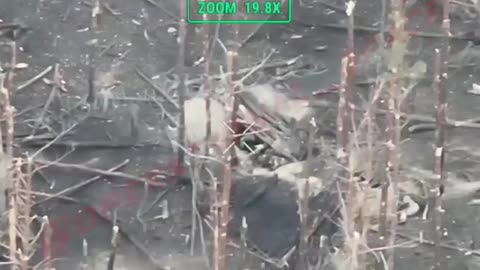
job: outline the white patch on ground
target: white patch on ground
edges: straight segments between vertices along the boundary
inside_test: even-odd
[[[205,143],[207,132],[207,124],[208,118],[206,108],[206,99],[202,97],[195,97],[185,101],[185,137],[187,145],[191,146],[194,145],[200,149],[200,154],[202,154],[205,147]],[[227,119],[227,112],[223,104],[215,99],[210,99],[210,120],[211,124],[210,145],[216,146],[220,149],[226,148],[226,137],[230,131],[225,122]],[[169,128],[167,131],[171,140],[177,141],[177,128]]]
[[[303,191],[305,185],[308,180],[309,186],[309,197],[313,197],[319,194],[322,190],[324,186],[321,179],[317,177],[313,176],[302,176],[305,172],[305,168],[306,162],[304,161],[299,162],[294,162],[281,166],[274,170],[270,170],[263,168],[255,168],[252,172],[253,175],[257,176],[272,177],[277,176],[279,180],[290,184],[298,191]]]
[[[257,85],[251,86],[245,89],[248,93],[255,97],[256,101],[263,106],[265,110],[276,113],[280,115],[288,120],[294,119],[298,121],[302,120],[307,116],[312,113],[312,108],[308,106],[309,104],[308,100],[292,99],[286,95],[276,90],[272,85],[268,84],[259,84]]]
[[[408,206],[408,207],[404,209],[404,211],[407,217],[412,216],[418,213],[420,209],[420,206],[409,196],[404,196],[402,199],[403,203],[407,204]]]
[[[473,83],[471,89],[467,90],[467,93],[475,95],[480,95],[480,84]]]

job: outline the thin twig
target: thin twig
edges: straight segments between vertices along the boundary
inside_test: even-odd
[[[158,193],[158,194],[152,201],[149,206],[144,208],[142,212],[142,215],[149,212],[154,207],[158,205],[159,205],[159,203],[168,193],[171,189],[172,188],[168,188],[164,190]]]
[[[77,127],[78,124],[73,124],[72,126],[63,131],[54,139],[48,143],[43,146],[33,154],[31,158],[33,159],[38,155],[51,146],[67,134],[76,127]]]
[[[413,30],[408,30],[407,33],[410,36],[414,37],[431,38],[435,39],[448,37],[448,39],[453,40],[467,40],[472,39],[462,34],[447,36],[442,33],[428,32]],[[380,29],[376,27],[355,25],[355,29],[354,27],[355,32],[363,32],[377,34],[375,33],[380,33]],[[346,30],[349,28],[344,24],[332,23],[317,23],[316,26],[335,29]],[[391,31],[387,28],[384,33],[391,36]]]
[[[53,68],[53,66],[49,66],[44,70],[27,81],[17,87],[16,91],[17,93],[25,89],[48,74]]]
[[[51,104],[58,94],[57,90],[60,84],[59,79],[60,81],[59,68],[59,64],[55,64],[53,78],[53,84],[48,98],[37,120],[36,121],[32,130],[32,136],[34,136],[37,130],[43,122],[43,120]]]
[[[443,248],[455,251],[465,253],[463,254],[467,256],[469,255],[473,255],[477,257],[480,257],[480,251],[472,249],[454,245],[443,243],[439,245]],[[401,232],[397,232],[397,235],[402,238],[416,242],[423,245],[426,245],[435,247],[435,241],[433,241],[423,238],[425,237],[418,238]]]
[[[222,161],[218,159],[208,156],[196,154],[191,152],[187,149],[179,144],[178,142],[174,141],[172,141],[172,145],[173,144],[177,147],[178,147],[185,153],[189,156],[192,157],[199,158],[216,162],[217,163],[222,163]]]
[[[247,74],[242,77],[243,80],[247,78],[257,71],[258,71],[270,68],[274,68],[289,65],[293,61],[299,58],[298,56],[294,58],[285,60],[274,61],[271,63],[267,63],[270,58],[273,55],[274,51],[270,51],[268,55],[263,59],[259,63],[252,67],[247,67],[239,69],[237,73],[240,75]],[[227,76],[231,76],[228,71],[227,72],[218,74],[211,74],[210,77],[211,80],[219,80],[223,79]],[[185,84],[188,86],[194,84],[198,84],[203,82],[203,77],[199,77],[201,78],[197,78],[186,80]],[[241,82],[236,82],[239,83]]]
[[[135,68],[136,74],[143,80],[153,87],[156,92],[161,95],[161,96],[178,110],[180,109],[179,105],[166,93],[165,94],[164,90],[159,87],[149,78],[147,76],[140,68],[136,67]]]
[[[35,136],[32,138],[28,137],[18,142],[18,143],[25,146],[35,146],[35,147],[48,145],[51,146],[64,146],[74,148],[123,148],[146,147],[150,147],[161,146],[165,144],[153,142],[138,142],[140,143],[129,141],[122,142],[102,141],[75,141],[71,140],[59,141],[50,141],[46,138],[35,138],[41,136]],[[54,135],[48,134],[46,136],[50,137]]]
[[[173,19],[180,19],[176,15],[172,13],[161,5],[161,4],[154,0],[143,0],[147,3],[156,7],[160,9],[169,16]]]
[[[84,181],[80,181],[80,183],[76,184],[54,194],[49,195],[48,197],[42,200],[36,202],[34,205],[40,204],[60,196],[67,196],[92,183],[103,178],[106,175],[102,174],[90,178]],[[122,162],[105,171],[109,173],[114,172],[125,166],[129,161],[128,159],[127,159]]]
[[[480,124],[477,117],[471,119],[461,120],[447,119],[445,123],[447,127],[458,128],[467,128],[480,129]],[[431,123],[435,124],[436,122],[435,117],[428,116],[424,115],[407,113],[401,111],[399,115],[402,119],[409,121],[413,120],[427,123]],[[316,102],[314,101],[312,105],[314,107],[324,107],[331,108],[334,107],[330,104],[325,104],[325,102]],[[377,108],[373,111],[379,115],[387,115],[389,111],[384,109]],[[365,109],[360,107],[353,104],[352,109],[359,112],[365,112]]]
[[[48,162],[37,160],[35,162],[46,167],[52,166],[62,168],[66,168],[75,169],[98,174],[105,176],[124,179],[131,180],[143,183],[147,183],[152,186],[160,186],[164,188],[165,184],[152,181],[146,178],[124,173],[112,171],[93,168],[78,164],[71,164],[56,162]]]

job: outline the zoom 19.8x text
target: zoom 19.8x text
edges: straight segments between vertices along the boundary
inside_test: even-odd
[[[200,15],[237,15],[239,12],[248,15],[264,14],[267,15],[281,15],[282,13],[281,9],[282,5],[281,1],[267,1],[263,2],[259,1],[245,1],[240,0],[236,1],[198,1],[199,6],[198,13]]]

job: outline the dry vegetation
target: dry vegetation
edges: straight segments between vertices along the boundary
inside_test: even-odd
[[[348,33],[345,56],[341,59],[341,73],[336,124],[337,137],[336,162],[343,168],[332,187],[341,194],[340,219],[339,227],[342,232],[343,245],[328,256],[337,270],[383,269],[394,270],[397,225],[406,221],[407,210],[399,211],[400,197],[402,131],[410,119],[408,101],[417,78],[409,76],[412,64],[405,61],[410,36],[405,28],[406,18],[403,0],[382,0],[382,17],[386,20],[380,24],[380,49],[383,62],[379,64],[377,77],[372,87],[366,104],[355,104],[356,51],[354,41],[355,23],[353,13],[358,0],[351,0],[347,3]],[[236,38],[230,47],[225,47],[225,68],[220,75],[212,74],[214,44],[222,44],[218,39],[218,26],[204,24],[197,38],[202,37],[204,75],[197,81],[202,83],[201,95],[206,105],[206,134],[201,155],[188,148],[188,132],[185,128],[185,105],[189,97],[186,90],[192,82],[187,80],[185,65],[185,41],[189,31],[185,19],[180,19],[178,36],[178,64],[176,70],[179,80],[177,87],[178,99],[172,101],[180,112],[177,120],[170,116],[177,124],[178,135],[174,142],[178,150],[178,163],[189,168],[192,184],[192,228],[190,238],[192,256],[196,240],[200,239],[209,269],[220,270],[229,269],[228,259],[232,244],[227,234],[227,227],[231,217],[230,207],[232,183],[238,166],[245,160],[235,147],[221,154],[210,151],[219,141],[212,142],[211,104],[221,99],[228,111],[225,121],[235,126],[245,112],[242,108],[252,109],[241,95],[246,78],[266,66],[268,57],[255,67],[244,70],[239,67],[239,25],[230,26]],[[51,246],[52,231],[47,217],[40,218],[32,213],[32,179],[36,156],[43,148],[33,155],[26,155],[14,149],[14,89],[21,90],[25,86],[15,87],[15,68],[11,68],[5,74],[0,74],[1,135],[0,152],[0,188],[7,194],[0,208],[6,207],[6,214],[1,217],[7,233],[2,235],[11,269],[32,270],[31,258],[38,240],[43,238],[44,258],[33,269],[52,269]],[[432,228],[436,232],[434,242],[436,250],[435,269],[442,268],[441,246],[442,240],[442,192],[446,187],[445,158],[445,127],[450,124],[446,116],[446,87],[450,28],[449,17],[450,1],[443,1],[443,36],[435,53],[433,90],[435,98],[435,150],[431,157],[435,160],[434,174],[437,182],[429,189],[429,205]],[[267,262],[278,267],[300,270],[320,270],[327,266],[321,264],[313,265],[308,262],[312,253],[319,257],[326,248],[323,237],[314,245],[315,218],[309,208],[309,197],[316,184],[314,177],[298,177],[297,193],[300,228],[299,243],[279,261],[265,258]],[[238,255],[244,260],[250,251],[247,242],[248,222],[243,217]],[[211,213],[208,217],[201,217],[196,205],[202,192],[208,194]],[[112,229],[112,245],[108,269],[112,269],[118,243],[119,228],[114,221]],[[97,28],[97,17],[102,14],[97,0],[92,12],[93,29]],[[381,171],[380,188],[370,186],[370,179],[378,178],[379,166]],[[213,240],[210,246],[204,238],[204,230],[213,230]],[[16,65],[16,44],[9,44],[12,51],[11,67]],[[32,221],[38,218],[42,226],[36,234],[32,231]],[[236,137],[228,135],[220,141],[227,148]],[[317,166],[310,150],[306,160],[311,167]],[[263,137],[264,141],[275,140],[277,135],[273,132]],[[157,89],[167,101],[173,99],[161,89]],[[54,75],[53,88],[61,87],[58,78]],[[311,123],[309,135],[315,134],[316,125]],[[180,18],[185,18],[186,8],[183,4]],[[134,178],[127,175],[110,172],[111,175]],[[393,37],[390,44],[386,44],[385,36]],[[315,139],[309,138],[306,143],[316,143]],[[153,85],[145,75],[143,80]],[[359,182],[359,172],[364,180]],[[211,176],[205,181],[205,175]]]

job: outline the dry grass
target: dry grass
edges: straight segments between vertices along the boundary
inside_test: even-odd
[[[8,73],[8,75],[0,74],[0,120],[0,136],[1,140],[0,155],[2,158],[2,164],[1,181],[2,193],[6,196],[1,209],[6,209],[8,229],[2,227],[2,230],[8,231],[8,239],[6,243],[1,244],[9,250],[9,259],[12,270],[16,269],[25,270],[30,269],[30,260],[34,252],[34,246],[41,234],[34,236],[31,227],[34,218],[31,213],[32,199],[31,185],[32,169],[32,161],[29,157],[23,158],[14,157],[13,139],[14,129],[14,116],[15,109],[11,104],[11,91],[5,86],[8,85],[10,89],[14,89],[13,85],[14,69],[12,68]],[[14,41],[11,45],[12,53],[12,66],[15,67],[16,47]],[[2,138],[6,138],[4,142]]]
[[[367,257],[368,253],[374,254],[375,269],[394,269],[395,232],[398,221],[398,187],[400,163],[401,132],[405,124],[401,115],[413,81],[407,75],[405,58],[408,42],[408,34],[405,29],[406,18],[402,1],[392,0],[390,4],[391,8],[390,15],[391,20],[390,34],[393,38],[390,53],[385,55],[387,70],[381,70],[382,63],[377,66],[378,77],[374,86],[371,90],[370,97],[366,106],[367,110],[358,124],[357,129],[353,119],[359,119],[345,108],[355,106],[348,103],[352,94],[348,91],[353,91],[349,83],[352,72],[349,68],[350,59],[346,56],[342,61],[342,75],[339,104],[339,116],[337,122],[337,135],[339,146],[339,160],[347,169],[347,190],[343,204],[341,228],[344,236],[343,249],[334,256],[334,263],[338,269],[367,269],[371,267]],[[366,141],[366,165],[362,166],[365,179],[379,178],[379,174],[375,172],[375,164],[380,164],[386,173],[381,179],[381,188],[371,188],[368,183],[358,183],[353,175],[355,169],[354,158],[342,158],[358,151],[365,151],[359,149]],[[378,245],[385,248],[375,253],[368,246],[372,243],[367,243],[367,233],[373,229],[378,231]],[[380,100],[386,105],[385,111],[386,123],[382,128],[377,121],[376,112]],[[379,147],[384,147],[384,156],[378,154]],[[353,129],[345,131],[347,120]],[[380,49],[382,54],[385,46],[381,41]],[[348,28],[353,28],[352,19]],[[351,44],[347,42],[347,48],[352,48]],[[383,2],[384,9],[387,4]]]
[[[348,18],[347,54],[341,59],[341,72],[337,120],[337,160],[346,173],[339,182],[338,192],[345,195],[341,200],[341,218],[339,226],[343,234],[343,245],[332,257],[333,264],[337,270],[384,269],[393,270],[395,266],[393,262],[398,218],[399,190],[398,186],[401,161],[401,132],[405,124],[406,113],[402,111],[415,81],[407,75],[408,68],[405,57],[409,40],[405,27],[406,19],[402,0],[390,0],[391,11],[386,11],[386,0],[382,1],[381,32],[386,28],[383,20],[390,14],[390,34],[393,38],[391,48],[377,68],[378,77],[370,92],[368,103],[363,117],[359,117],[354,102],[356,57],[354,39],[354,10],[358,0],[349,0],[346,11]],[[194,253],[197,228],[199,225],[204,256],[208,254],[203,236],[203,221],[197,211],[198,185],[202,180],[199,172],[204,169],[209,170],[207,160],[219,162],[223,164],[223,175],[212,175],[211,203],[213,222],[213,257],[206,259],[214,270],[228,270],[228,242],[227,227],[230,220],[230,195],[234,170],[232,164],[237,154],[232,149],[221,161],[218,156],[209,157],[212,127],[211,118],[211,100],[219,95],[228,95],[228,109],[232,109],[225,122],[236,123],[239,104],[237,97],[246,78],[264,66],[271,54],[256,67],[239,70],[239,26],[233,26],[235,46],[226,50],[226,73],[211,75],[212,56],[218,33],[213,37],[211,28],[207,23],[203,28],[203,47],[204,75],[200,79],[206,92],[206,137],[204,157],[187,151],[185,135],[185,108],[186,90],[193,81],[186,81],[185,58],[185,43],[187,32],[185,19],[181,19],[178,40],[179,46],[177,72],[180,79],[177,89],[179,98],[177,106],[179,110],[178,129],[178,163],[186,167],[185,154],[190,158],[192,185],[192,223],[190,253]],[[27,270],[31,268],[30,259],[34,253],[34,245],[42,234],[45,244],[44,260],[37,267],[51,269],[51,246],[52,232],[47,216],[43,218],[41,231],[35,236],[31,229],[34,217],[31,211],[32,201],[32,157],[15,158],[13,144],[14,124],[11,98],[15,75],[13,69],[7,74],[0,74],[0,108],[1,112],[0,141],[0,188],[8,191],[5,203],[8,215],[8,239],[4,245],[8,249],[11,269]],[[435,269],[441,268],[440,252],[442,236],[441,216],[442,212],[440,190],[445,188],[446,176],[444,172],[445,146],[445,128],[449,123],[446,116],[445,84],[448,64],[450,26],[449,17],[449,1],[444,1],[442,27],[446,37],[442,40],[440,49],[436,52],[434,89],[436,99],[435,174],[439,180],[431,191],[432,203],[432,225],[436,233],[435,243],[436,250]],[[295,251],[299,256],[293,268],[297,270],[311,270],[305,262],[309,245],[309,210],[308,199],[311,187],[307,178],[298,190],[298,203],[300,226],[300,240]],[[359,182],[356,174],[360,171],[367,180],[378,177],[375,169],[379,163],[386,173],[381,180],[381,188],[374,188],[364,182]],[[118,228],[114,222],[110,269],[112,269],[118,243]],[[243,218],[241,235],[242,239],[241,257],[246,258],[247,248],[246,232],[249,228]],[[97,28],[97,20],[100,15],[99,1],[95,1],[92,13],[92,25]],[[226,89],[225,93],[216,93],[212,78],[220,78]],[[372,248],[367,239],[372,230],[378,232],[378,247]],[[16,46],[14,42],[10,45],[12,50],[11,67],[16,67]],[[366,164],[358,165],[358,152],[364,153],[366,144]],[[385,117],[386,125],[376,118],[380,109]],[[186,18],[185,2],[181,2],[181,18]],[[234,138],[222,138],[228,148]],[[381,33],[380,51],[385,49],[384,38]],[[145,81],[153,85],[147,77],[142,76]],[[380,148],[385,156],[377,155]],[[381,101],[387,105],[379,109]],[[382,70],[382,64],[386,64],[386,70]],[[55,74],[59,71],[56,65]]]

